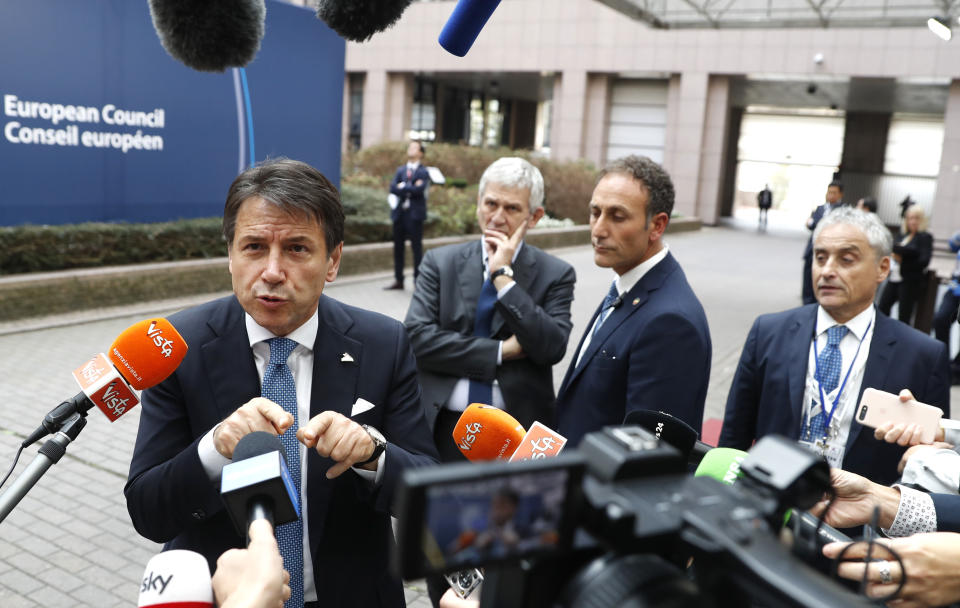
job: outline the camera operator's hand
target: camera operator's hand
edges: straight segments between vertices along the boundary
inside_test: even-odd
[[[836,528],[847,528],[871,522],[874,507],[880,506],[879,527],[888,528],[892,525],[898,509],[901,494],[898,489],[880,485],[853,473],[834,468],[831,472],[831,480],[836,496],[826,516],[825,523]],[[816,516],[822,516],[827,504],[826,497],[810,510]]]
[[[956,575],[960,566],[960,534],[938,532],[921,534],[895,539],[881,539],[876,542],[895,550],[902,560],[907,577],[905,585],[895,600],[888,602],[889,606],[903,607],[928,606],[941,606],[960,601],[960,578]],[[871,597],[883,597],[895,592],[903,577],[900,564],[887,551],[874,547],[873,555],[887,560],[871,561],[868,565],[861,561],[843,561],[838,568],[839,576],[860,581],[866,568],[868,584],[865,592]],[[845,560],[861,560],[866,556],[867,543],[857,541],[844,555]],[[849,543],[830,543],[822,549],[825,556],[835,559]]]
[[[932,444],[922,444],[914,445],[906,450],[898,464],[898,472],[902,474],[903,473],[909,459],[919,453],[932,450],[951,449],[955,446],[949,443],[936,441]]]
[[[478,599],[462,599],[452,589],[448,589],[441,598],[439,602],[439,608],[479,608],[480,603]]]
[[[212,580],[212,584],[217,604],[222,608],[282,608],[284,601],[290,597],[289,574],[283,567],[283,563],[271,524],[263,519],[258,519],[249,525],[250,544],[247,549],[231,549],[220,556],[217,561],[217,568]]]

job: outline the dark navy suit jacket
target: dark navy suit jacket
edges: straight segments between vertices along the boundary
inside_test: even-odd
[[[309,449],[306,470],[309,541],[318,596],[322,604],[333,606],[405,606],[401,582],[389,573],[388,562],[393,542],[390,513],[394,491],[405,467],[434,465],[438,458],[422,412],[414,359],[402,325],[384,316],[352,307],[323,296],[319,302],[319,327],[314,349],[314,364],[310,416],[332,409],[348,417],[357,398],[364,398],[376,407],[351,418],[379,429],[388,440],[382,483],[375,486],[350,470],[330,481],[324,474],[334,463]],[[171,377],[143,394],[140,426],[125,492],[128,510],[137,532],[169,549],[189,549],[205,555],[213,572],[217,557],[229,548],[244,546],[221,502],[218,483],[210,482],[198,456],[198,439],[240,406],[260,394],[260,382],[246,332],[244,312],[234,295],[175,314],[169,319],[189,345],[187,356]],[[349,353],[353,361],[343,362],[343,353]]]
[[[712,349],[708,325],[703,309],[675,258],[670,253],[646,273],[622,299],[622,304],[610,314],[588,346],[578,366],[575,354],[557,396],[558,432],[568,438],[570,445],[576,446],[585,434],[598,430],[605,426],[622,424],[627,413],[634,410],[660,410],[680,418],[699,432],[709,378]],[[600,311],[599,307],[584,332],[589,332]],[[578,354],[584,344],[581,338]]]
[[[818,304],[811,304],[799,308],[760,316],[755,322],[748,336],[730,389],[719,444],[747,451],[755,440],[768,434],[780,434],[796,440],[800,435],[804,393],[810,345],[813,336]],[[877,311],[873,335],[859,394],[868,387],[894,393],[908,387],[919,401],[940,407],[949,417],[950,379],[946,348],[944,344]],[[889,485],[898,479],[897,464],[905,448],[875,440],[872,432],[853,419],[847,442],[842,468],[864,476],[878,483]]]
[[[410,205],[409,210],[412,219],[422,221],[426,219],[426,201],[425,192],[430,183],[430,178],[427,169],[421,164],[416,168],[411,177],[407,179],[407,164],[399,166],[390,185],[390,191],[398,197],[400,201],[396,208],[391,210],[391,220],[396,222],[399,217],[405,200],[409,200]],[[406,186],[402,189],[398,187],[401,182],[406,182]],[[421,182],[419,186],[415,185],[417,181]]]

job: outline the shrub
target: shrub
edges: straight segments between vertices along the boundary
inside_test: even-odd
[[[447,179],[447,188],[477,184],[484,170],[498,158],[505,156],[518,156],[528,160],[540,168],[545,180],[545,206],[550,216],[572,219],[578,223],[588,222],[588,204],[594,185],[597,172],[591,163],[584,161],[559,162],[537,157],[527,150],[512,150],[508,148],[481,148],[455,144],[435,143],[428,144],[425,164],[438,167]],[[405,160],[406,142],[386,142],[344,156],[343,183],[382,188],[385,196],[395,170]],[[436,187],[430,193],[430,205],[434,206]],[[443,214],[453,211],[444,205]]]

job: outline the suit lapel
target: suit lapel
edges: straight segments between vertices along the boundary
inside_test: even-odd
[[[878,312],[875,315],[873,335],[857,400],[857,406],[865,389],[870,387],[887,389],[886,380],[888,376],[889,368],[892,362],[897,340],[891,329],[891,323],[899,323]],[[847,440],[846,447],[848,453],[863,427],[856,419],[856,406],[855,408]],[[898,388],[893,389],[898,392]]]
[[[208,324],[217,337],[201,346],[202,358],[210,381],[213,397],[221,421],[246,402],[260,394],[259,376],[250,346],[245,324],[243,310],[236,298],[231,298],[209,319]]]
[[[471,326],[467,328],[472,336],[477,303],[483,283],[482,275],[483,269],[481,253],[481,243],[474,242],[463,248],[456,263],[458,278],[461,292],[460,305],[464,307],[464,318],[471,320]]]
[[[310,408],[311,418],[326,410],[336,411],[349,418],[358,394],[359,365],[363,354],[362,343],[344,335],[353,324],[353,319],[341,308],[325,296],[321,296],[319,306],[319,325],[313,353],[313,373]]]
[[[788,365],[788,389],[793,435],[799,437],[804,409],[803,399],[806,386],[806,380],[810,346],[815,329],[817,306],[809,306],[810,310],[801,309],[800,313],[796,316],[792,325],[787,328],[789,334],[787,338],[788,344],[785,352],[797,354],[790,358]]]
[[[621,305],[612,311],[591,341],[580,359],[581,364],[576,366],[570,379],[572,383],[609,338],[617,329],[621,325],[647,302],[652,292],[660,288],[666,279],[678,266],[672,255],[668,252],[666,257],[646,273],[627,293],[623,294]],[[592,331],[594,321],[600,313],[599,306],[585,332]]]

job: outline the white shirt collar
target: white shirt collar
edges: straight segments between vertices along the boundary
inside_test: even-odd
[[[621,295],[630,291],[642,277],[661,261],[664,259],[669,251],[667,244],[664,243],[661,250],[650,258],[621,275],[616,280],[618,292]]]
[[[418,162],[407,162],[407,167],[412,170],[413,170],[417,169],[420,165],[420,163]]]
[[[285,337],[294,340],[294,341],[312,351],[316,340],[319,326],[318,310],[309,317],[307,321]],[[251,347],[256,344],[268,340],[277,336],[257,323],[249,313],[245,313],[245,323],[250,345]]]
[[[875,320],[876,310],[872,304],[863,311],[844,324],[848,329],[859,341],[863,340],[868,328],[872,325]],[[818,306],[817,319],[815,328],[816,336],[818,337],[830,328],[839,324],[820,306]]]

